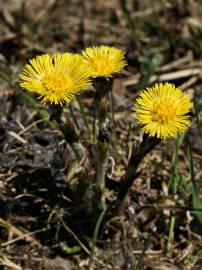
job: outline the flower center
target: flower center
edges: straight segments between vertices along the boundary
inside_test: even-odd
[[[176,116],[176,106],[170,101],[166,99],[165,99],[163,100],[162,100],[153,106],[153,108],[151,112],[152,118],[152,120],[159,123],[163,123],[167,122],[175,116]]]
[[[60,91],[63,91],[69,87],[72,83],[72,81],[70,77],[63,72],[61,71],[56,71],[47,74],[43,77],[42,82],[45,88],[53,94],[58,94],[62,92]]]
[[[106,57],[101,56],[97,57],[96,57],[93,62],[93,66],[96,71],[101,72],[105,71],[108,67],[109,69],[110,64],[110,60]]]

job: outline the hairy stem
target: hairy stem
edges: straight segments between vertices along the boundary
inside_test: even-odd
[[[96,189],[100,195],[100,208],[105,208],[105,201],[104,194],[105,184],[105,180],[108,162],[108,155],[109,146],[108,129],[107,108],[107,99],[105,96],[104,98],[100,98],[97,103],[98,103],[98,110],[99,130],[98,141],[97,143],[98,151],[96,167]]]
[[[84,157],[86,153],[86,149],[84,147],[81,142],[75,126],[73,122],[69,117],[67,114],[65,117],[65,122],[61,121],[63,120],[58,121],[59,127],[63,134],[66,142],[70,145],[78,161],[81,161]]]
[[[108,164],[109,148],[109,130],[108,123],[109,121],[107,117],[108,98],[108,94],[112,91],[113,81],[113,79],[111,79],[107,80],[103,78],[99,78],[94,82],[94,86],[96,90],[96,98],[98,113],[99,131],[97,143],[98,155],[97,153],[96,172],[96,191],[98,195],[99,198],[98,203],[98,208],[103,209],[106,207],[105,202],[104,189],[105,191],[105,181],[107,168]]]
[[[128,194],[135,180],[137,174],[137,170],[139,165],[143,159],[155,146],[161,142],[161,140],[155,137],[150,137],[146,134],[144,134],[142,142],[138,145],[139,146],[134,145],[131,156],[129,160],[128,166],[126,170],[126,173],[124,178],[121,182],[118,191],[117,200],[115,204],[115,209],[114,214],[117,215],[122,215],[125,205],[125,201]]]
[[[70,117],[66,114],[63,116],[65,116],[65,120],[62,119],[62,108],[58,106],[54,105],[55,106],[51,106],[51,115],[50,120],[56,120],[58,124],[58,126],[62,133],[66,142],[69,144],[73,151],[78,162],[78,166],[82,168],[78,177],[78,184],[75,190],[74,191],[76,196],[79,200],[83,199],[87,201],[91,201],[93,197],[93,193],[91,188],[92,184],[92,170],[90,162],[88,156],[88,151],[83,145],[80,140],[80,137],[77,131],[74,123]],[[90,209],[91,205],[89,205]]]

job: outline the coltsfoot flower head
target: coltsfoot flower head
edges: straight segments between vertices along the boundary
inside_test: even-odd
[[[188,114],[192,106],[192,102],[187,94],[182,93],[182,91],[174,85],[170,83],[166,83],[164,84],[160,83],[148,88],[140,93],[137,99],[135,104],[135,108],[137,116],[139,123],[143,125],[145,129],[145,132],[151,136],[155,136],[159,138],[164,139],[174,137],[178,133],[183,133],[188,127],[190,123]]]
[[[31,92],[35,92],[42,97],[42,102],[46,103],[47,101],[51,104],[60,104],[61,106],[65,103],[69,103],[75,94],[79,92],[84,88],[90,83],[89,78],[89,73],[88,69],[81,56],[77,54],[65,53],[57,53],[52,56],[48,54],[42,55],[30,60],[28,65],[26,64],[20,76],[21,80],[20,86],[25,89]]]
[[[112,47],[102,45],[100,46],[90,47],[85,49],[82,53],[84,59],[88,66],[91,73],[91,77],[95,78],[98,77],[104,77],[108,78],[113,76],[116,73],[121,72],[124,67],[127,64],[124,58],[124,53],[122,50]]]

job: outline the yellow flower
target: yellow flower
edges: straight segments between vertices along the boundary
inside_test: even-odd
[[[126,66],[126,62],[124,58],[124,52],[116,48],[102,45],[103,46],[90,47],[85,49],[82,53],[84,59],[87,63],[91,72],[91,77],[95,78],[98,77],[104,77],[109,78],[107,77],[112,77],[112,75],[119,72]]]
[[[62,106],[65,102],[69,103],[75,94],[79,92],[82,88],[86,87],[89,83],[89,73],[88,69],[81,56],[77,54],[65,53],[61,54],[57,53],[52,56],[48,54],[42,55],[30,60],[28,65],[27,63],[24,68],[21,75],[21,81],[20,86],[25,89],[29,91],[38,93],[42,98],[42,102],[48,102],[51,104],[59,104]]]
[[[189,96],[187,94],[183,94],[181,90],[174,85],[169,83],[161,84],[156,84],[152,87],[142,91],[136,101],[135,107],[137,115],[138,120],[144,127],[146,132],[151,136],[156,136],[159,138],[164,139],[174,137],[178,133],[183,133],[188,127],[190,123],[188,114],[192,106]]]

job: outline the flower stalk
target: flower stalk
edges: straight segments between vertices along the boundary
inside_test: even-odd
[[[107,79],[100,77],[94,80],[94,87],[96,90],[96,101],[97,103],[98,115],[99,131],[97,141],[97,146],[98,152],[96,166],[96,192],[101,200],[98,200],[98,208],[103,209],[105,209],[106,205],[105,204],[105,195],[104,197],[105,189],[105,179],[107,170],[109,153],[109,140],[110,142],[109,133],[109,121],[107,116],[108,100],[108,94],[112,91],[113,83],[113,78]]]
[[[144,158],[150,151],[154,149],[156,145],[158,145],[161,141],[162,140],[156,137],[151,137],[145,133],[143,136],[143,140],[137,147],[134,143],[131,156],[129,160],[128,165],[124,179],[121,182],[118,191],[117,199],[115,205],[115,209],[114,214],[119,216],[123,214],[123,211],[125,206],[125,202],[128,194],[136,178],[137,172],[139,165]]]
[[[76,158],[79,163],[78,165],[79,165],[82,169],[79,174],[78,179],[78,183],[76,187],[77,188],[73,188],[73,191],[78,199],[84,201],[88,203],[88,212],[89,212],[94,208],[92,207],[93,201],[93,197],[92,184],[93,180],[92,177],[93,171],[91,167],[90,161],[89,161],[87,149],[84,147],[80,140],[80,137],[72,120],[66,113],[65,116],[65,121],[62,120],[62,114],[63,108],[59,105],[52,105],[50,106],[51,112],[50,120],[56,120],[59,128],[61,131],[63,135],[65,140],[70,146],[74,153]]]
[[[55,105],[55,104],[50,106],[51,114],[51,115],[49,119],[50,121],[55,120],[57,121],[58,126],[62,133],[66,142],[70,145],[78,161],[81,161],[85,155],[86,150],[85,149],[83,145],[81,144],[79,135],[78,134],[75,126],[73,122],[70,117],[66,114],[65,117],[65,121],[62,120],[62,114],[63,108],[59,105]]]

